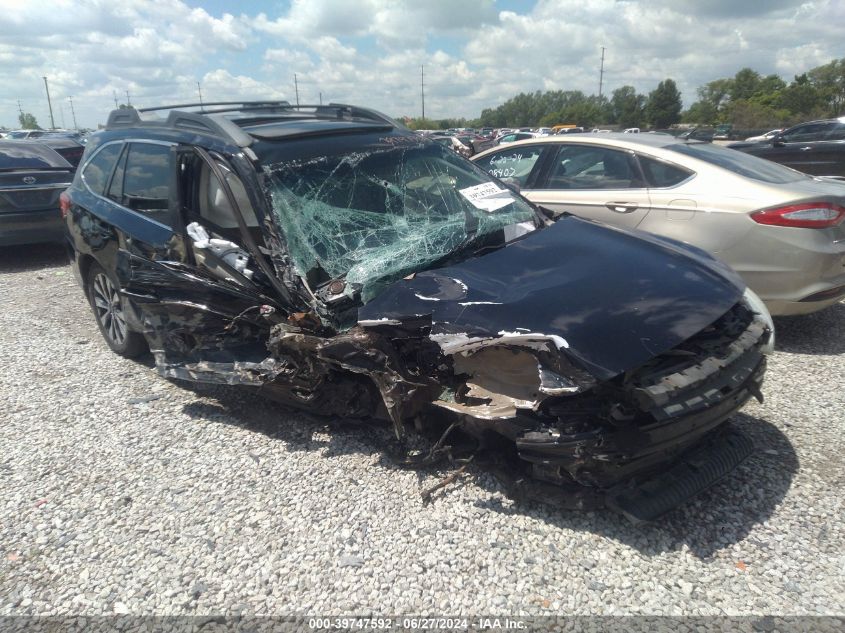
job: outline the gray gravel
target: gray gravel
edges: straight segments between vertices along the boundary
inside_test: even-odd
[[[212,613],[285,614],[413,613],[482,614],[845,614],[845,546],[842,497],[845,414],[845,303],[813,316],[779,320],[779,351],[771,358],[763,405],[749,404],[736,423],[752,435],[761,450],[727,480],[654,526],[636,529],[612,513],[574,513],[509,501],[493,478],[478,469],[423,507],[419,491],[437,482],[438,474],[398,470],[383,456],[390,429],[311,417],[231,389],[190,389],[157,377],[149,360],[135,363],[112,354],[102,341],[81,292],[57,250],[7,248],[0,256],[0,558],[0,614],[208,614]]]

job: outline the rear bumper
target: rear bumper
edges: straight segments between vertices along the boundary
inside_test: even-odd
[[[41,243],[63,242],[66,229],[58,208],[49,208],[49,209],[10,213],[6,212],[0,214],[0,245],[5,246]]]
[[[812,229],[796,229],[780,227],[759,227],[748,234],[746,238],[735,247],[719,254],[742,276],[745,281],[763,300],[773,316],[779,316],[811,313],[825,308],[841,300],[842,296],[824,297],[823,292],[836,292],[836,288],[842,288],[845,297],[845,232],[839,227],[824,230]]]

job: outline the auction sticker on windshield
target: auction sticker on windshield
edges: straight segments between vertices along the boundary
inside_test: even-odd
[[[489,182],[458,190],[459,193],[473,204],[476,208],[490,212],[495,211],[513,202],[513,198],[508,190],[499,188],[495,183]]]

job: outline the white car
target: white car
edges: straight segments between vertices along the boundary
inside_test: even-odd
[[[537,138],[489,150],[472,157],[474,162],[556,216],[566,212],[619,227],[643,230],[687,243],[714,254],[733,266],[775,315],[810,313],[845,299],[845,183],[816,178],[763,159],[711,143],[683,140],[660,134],[575,134]]]

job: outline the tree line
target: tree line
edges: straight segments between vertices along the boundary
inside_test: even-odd
[[[789,84],[776,75],[763,76],[749,68],[743,68],[732,77],[713,80],[697,90],[698,99],[687,110],[683,111],[681,94],[674,80],[668,77],[647,94],[639,94],[634,87],[626,85],[614,90],[610,97],[585,94],[581,91],[561,90],[518,94],[497,107],[484,109],[478,119],[410,120],[410,127],[417,129],[446,129],[452,127],[505,127],[550,126],[558,124],[572,124],[589,128],[601,126],[666,128],[680,122],[698,125],[732,124],[736,129],[748,129],[782,127],[806,120],[840,116],[845,108],[845,57],[795,76]]]

